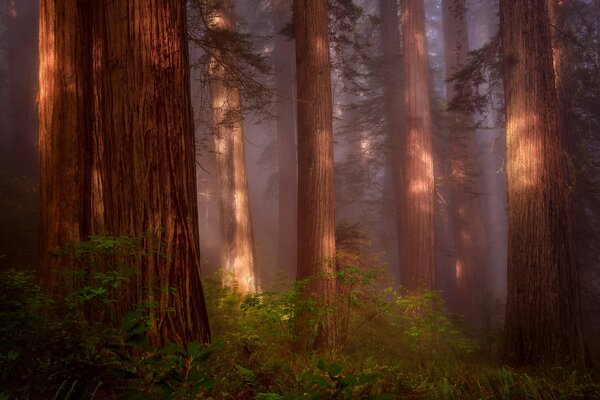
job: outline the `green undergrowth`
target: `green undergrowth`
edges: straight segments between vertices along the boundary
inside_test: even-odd
[[[0,399],[362,399],[583,399],[600,398],[600,381],[595,371],[578,371],[565,368],[515,369],[496,364],[482,355],[482,351],[459,328],[454,317],[446,311],[438,293],[427,292],[419,296],[409,296],[386,282],[384,276],[375,269],[353,266],[348,262],[341,265],[335,277],[317,277],[321,279],[336,279],[338,295],[325,307],[315,300],[306,300],[300,294],[310,280],[293,285],[280,282],[277,289],[243,296],[233,288],[221,286],[219,276],[203,280],[214,343],[208,347],[192,341],[185,346],[170,344],[156,348],[144,336],[149,329],[148,304],[136,307],[113,325],[91,321],[82,310],[109,307],[131,277],[114,272],[101,273],[64,298],[48,298],[39,290],[32,272],[9,271],[0,275]],[[338,347],[325,351],[311,350],[312,339],[294,337],[296,317],[303,312],[310,312],[315,326],[327,315],[335,315]],[[99,254],[95,245],[105,251],[109,244],[128,249],[128,244],[96,237],[77,251],[87,254]],[[299,339],[308,347],[303,351],[292,351]]]

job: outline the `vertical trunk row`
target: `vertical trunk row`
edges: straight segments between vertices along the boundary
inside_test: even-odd
[[[297,111],[298,131],[298,259],[297,280],[314,277],[323,273],[331,275],[335,272],[335,228],[334,205],[332,99],[328,34],[327,0],[294,0],[294,21],[296,44],[297,85],[298,95]],[[330,277],[315,279],[306,289],[307,296],[316,296],[327,303],[335,293],[335,281]],[[333,348],[335,343],[335,332],[332,315],[327,315],[319,330],[316,347]],[[308,340],[303,335],[311,333],[306,326],[298,330],[299,340]]]
[[[404,86],[404,115],[405,119],[402,149],[403,160],[400,209],[400,220],[401,226],[400,245],[401,282],[410,290],[433,289],[435,284],[434,203],[434,176],[433,172],[431,116],[429,93],[429,77],[425,23],[425,14],[423,0],[401,0],[401,20],[403,44]]]
[[[206,342],[210,339],[206,312],[200,279],[196,200],[193,123],[190,97],[185,2],[179,0],[107,2],[93,2],[44,0],[41,4],[40,45],[40,141],[42,209],[42,226],[40,260],[41,280],[46,287],[55,288],[62,274],[52,268],[64,265],[67,260],[49,255],[48,251],[72,241],[85,240],[89,234],[106,232],[112,235],[137,235],[148,233],[143,244],[144,258],[131,261],[127,268],[136,271],[121,306],[123,312],[132,305],[152,302],[150,336],[154,343],[200,341]]]
[[[571,251],[570,190],[568,186],[568,158],[560,132],[553,66],[549,15],[546,0],[503,0],[501,4],[501,25],[504,67],[504,85],[506,101],[509,225],[508,295],[505,330],[505,356],[519,363],[579,363],[584,361],[578,295]]]
[[[273,4],[275,17],[274,24],[274,30],[275,38],[274,49],[277,98],[276,101],[277,129],[278,167],[279,209],[278,267],[286,271],[296,271],[297,240],[297,173],[295,127],[294,121],[295,117],[294,100],[295,102],[294,68],[295,58],[294,42],[280,33],[291,20],[291,2],[287,0],[275,0]]]
[[[483,281],[484,232],[479,199],[476,146],[473,115],[462,113],[452,113],[450,117],[449,138],[450,178],[450,186],[452,201],[452,213],[454,232],[455,266],[455,299],[458,311],[472,317],[476,300]],[[443,0],[444,49],[445,53],[446,77],[448,79],[463,66],[467,59],[468,47],[468,36],[466,18],[466,0]],[[447,83],[447,99],[454,97],[454,83]]]
[[[255,257],[252,224],[249,201],[244,144],[244,135],[242,123],[240,90],[233,75],[228,71],[238,63],[234,56],[215,49],[209,65],[211,102],[217,164],[217,176],[219,188],[219,197],[221,236],[221,266],[226,274],[225,281],[236,285],[242,293],[255,292],[257,287]],[[219,31],[234,32],[234,10],[231,0],[224,0],[215,10],[209,21],[210,28]]]

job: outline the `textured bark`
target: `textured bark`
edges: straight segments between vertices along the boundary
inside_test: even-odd
[[[434,176],[433,171],[431,115],[429,92],[429,78],[425,24],[425,16],[423,0],[401,0],[401,22],[403,43],[404,87],[404,113],[405,119],[402,149],[403,160],[400,209],[399,215],[401,224],[400,245],[401,283],[411,291],[435,288],[434,203]]]
[[[559,127],[557,101],[554,79],[548,7],[545,0],[503,0],[501,4],[501,25],[504,65],[504,83],[506,102],[509,232],[508,293],[504,342],[506,358],[520,364],[543,363],[583,363],[585,353],[582,339],[578,289],[572,259],[570,190],[568,186],[568,156],[564,149]]]
[[[185,2],[177,0],[148,1],[144,0],[93,2],[44,0],[42,4],[40,47],[41,64],[40,79],[41,126],[40,135],[42,194],[41,278],[44,285],[54,287],[59,275],[50,269],[58,264],[49,258],[48,251],[69,241],[84,240],[88,234],[106,232],[112,235],[138,235],[151,232],[142,245],[146,256],[139,260],[131,260],[129,265],[136,273],[120,305],[124,312],[131,305],[152,302],[150,338],[157,344],[173,341],[183,343],[191,340],[210,341],[208,323],[200,279],[194,156],[193,120],[190,100],[185,8]]]
[[[332,275],[335,271],[335,227],[334,204],[332,100],[328,35],[327,0],[294,0],[294,26],[295,30],[298,102],[297,106],[298,136],[298,260],[297,279],[301,280],[321,274]],[[335,282],[332,276],[313,280],[304,292],[308,296],[314,296],[328,304],[335,293]],[[320,327],[315,347],[332,349],[335,345],[335,330],[332,315],[326,315]],[[297,333],[301,341],[308,340],[308,318],[301,319]]]
[[[473,115],[453,112],[450,116],[451,125],[449,129],[450,187],[454,234],[455,266],[454,277],[456,283],[454,297],[457,311],[467,315],[472,321],[474,309],[482,288],[484,261],[484,231],[479,198],[477,152]],[[443,0],[443,13],[444,44],[446,75],[447,80],[462,67],[467,59],[469,45],[466,18],[466,0]],[[450,82],[447,85],[447,99],[454,97],[454,83]]]
[[[275,17],[274,22],[274,65],[276,72],[276,83],[277,97],[276,101],[277,129],[279,207],[278,230],[279,234],[278,251],[278,267],[293,273],[296,269],[297,239],[297,172],[295,126],[295,98],[294,71],[295,57],[294,42],[280,33],[291,20],[291,1],[285,0],[275,0],[273,4]]]
[[[61,294],[70,283],[68,274],[63,270],[72,263],[68,259],[53,254],[69,242],[75,242],[85,239],[89,233],[89,177],[90,163],[87,156],[92,128],[93,100],[92,95],[92,43],[90,29],[80,29],[90,26],[91,12],[89,4],[76,0],[41,0],[40,5],[40,27],[39,50],[40,61],[39,82],[39,104],[40,116],[39,139],[40,161],[40,202],[39,278],[42,287],[52,294]]]
[[[394,205],[400,203],[403,194],[398,183],[402,181],[402,165],[401,140],[403,121],[402,115],[403,111],[402,75],[400,31],[398,16],[398,0],[379,0],[380,34],[383,53],[384,73],[384,100],[387,136],[386,140],[389,146],[387,153],[388,157],[384,181],[386,193],[391,188]],[[401,215],[398,209],[394,206],[396,233],[396,237],[401,235]],[[400,239],[396,247],[399,248]],[[394,275],[398,276],[395,270]]]
[[[226,274],[224,283],[234,283],[242,293],[255,292],[257,287],[255,254],[245,159],[243,123],[241,112],[241,101],[239,87],[228,69],[238,64],[230,54],[215,49],[209,65],[211,102],[217,164],[217,177],[219,188],[219,200],[221,239],[221,266]],[[229,0],[224,0],[215,10],[209,21],[210,28],[223,31],[235,31],[233,3]]]
[[[559,114],[559,126],[565,145],[571,148],[575,135],[569,135],[574,120],[573,113],[573,101],[570,88],[574,87],[574,83],[570,80],[572,63],[569,61],[570,57],[571,47],[568,42],[572,33],[567,18],[567,2],[564,0],[547,0],[551,30],[552,52],[554,71],[554,78],[557,94]]]
[[[37,69],[36,34],[35,24],[37,4],[30,0],[8,0],[5,17],[6,25],[5,35],[8,83],[10,100],[9,118],[11,122],[11,143],[9,156],[10,160],[9,167],[11,172],[16,176],[26,176],[37,179],[37,172],[36,121],[35,86]]]

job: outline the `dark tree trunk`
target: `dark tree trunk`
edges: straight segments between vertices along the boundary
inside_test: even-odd
[[[401,140],[403,121],[402,115],[403,111],[402,84],[402,65],[400,33],[398,14],[398,0],[379,0],[379,17],[381,18],[380,31],[383,54],[384,72],[383,83],[386,126],[387,136],[386,141],[388,145],[384,185],[384,202],[392,199],[395,205],[400,203],[402,196],[401,186],[397,183],[402,181],[402,161]],[[401,235],[401,218],[398,207],[392,206],[396,210],[390,209],[395,215],[396,236]],[[399,249],[400,239],[394,248]],[[398,272],[394,270],[393,275],[397,276]],[[386,192],[393,191],[393,196]]]
[[[504,63],[504,83],[506,102],[509,232],[508,293],[504,342],[506,358],[519,364],[544,363],[583,363],[585,353],[581,333],[579,297],[573,260],[571,236],[571,205],[568,170],[569,159],[560,132],[553,66],[549,15],[546,0],[503,0],[501,4],[501,27]]]
[[[429,74],[425,25],[425,14],[423,0],[401,0],[401,21],[403,44],[404,86],[404,133],[402,139],[402,154],[403,158],[400,207],[399,217],[401,225],[400,246],[401,283],[411,291],[435,288],[434,198],[434,175],[433,171],[431,115],[429,93]]]
[[[478,171],[474,122],[474,116],[466,113],[450,112],[449,141],[450,173],[450,187],[454,233],[455,267],[454,275],[456,284],[453,298],[456,302],[456,310],[468,316],[472,323],[475,304],[482,291],[484,258],[484,232],[479,198]],[[465,0],[443,0],[444,47],[446,68],[446,79],[450,78],[466,63],[468,51],[468,38]],[[450,81],[447,85],[447,100],[455,95],[454,84]]]
[[[295,52],[293,40],[284,36],[281,32],[291,20],[291,1],[285,0],[275,0],[273,4],[275,17],[274,24],[275,43],[274,48],[274,64],[275,68],[277,97],[276,102],[277,126],[278,170],[279,214],[278,263],[278,267],[284,270],[292,272],[296,270],[297,239],[297,172],[295,118],[295,89],[294,76]]]
[[[294,21],[296,44],[296,56],[298,99],[297,107],[298,135],[298,261],[297,280],[318,276],[323,273],[331,275],[335,272],[335,227],[334,204],[332,103],[328,33],[327,0],[294,0]],[[335,293],[335,281],[331,276],[314,280],[305,290],[306,296],[314,296],[327,304]],[[326,315],[320,327],[315,347],[332,349],[335,345],[335,332],[332,315]],[[300,326],[298,332],[300,341],[311,340],[304,335],[310,335],[309,328]],[[309,318],[301,318],[300,325],[306,325]]]

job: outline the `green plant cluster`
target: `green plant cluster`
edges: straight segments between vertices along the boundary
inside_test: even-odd
[[[303,289],[311,280],[287,284],[287,288],[246,295],[240,294],[235,287],[224,287],[219,276],[204,280],[204,284],[214,343],[208,346],[193,342],[183,346],[170,343],[157,347],[147,340],[152,304],[137,305],[115,325],[90,319],[86,310],[110,307],[130,278],[114,269],[88,279],[61,298],[47,298],[35,283],[33,272],[7,271],[0,276],[0,399],[379,399],[581,399],[600,398],[600,381],[594,371],[548,370],[518,370],[496,365],[481,357],[447,312],[438,293],[428,292],[418,296],[406,295],[401,289],[390,286],[376,269],[340,264],[335,277],[339,295],[324,308],[314,299],[302,298]],[[339,347],[326,352],[312,350],[294,351],[296,317],[307,311],[311,313],[315,327],[328,313],[336,316],[336,335],[340,343]],[[95,237],[71,250],[96,264],[102,252],[111,260],[137,255],[126,238]]]

